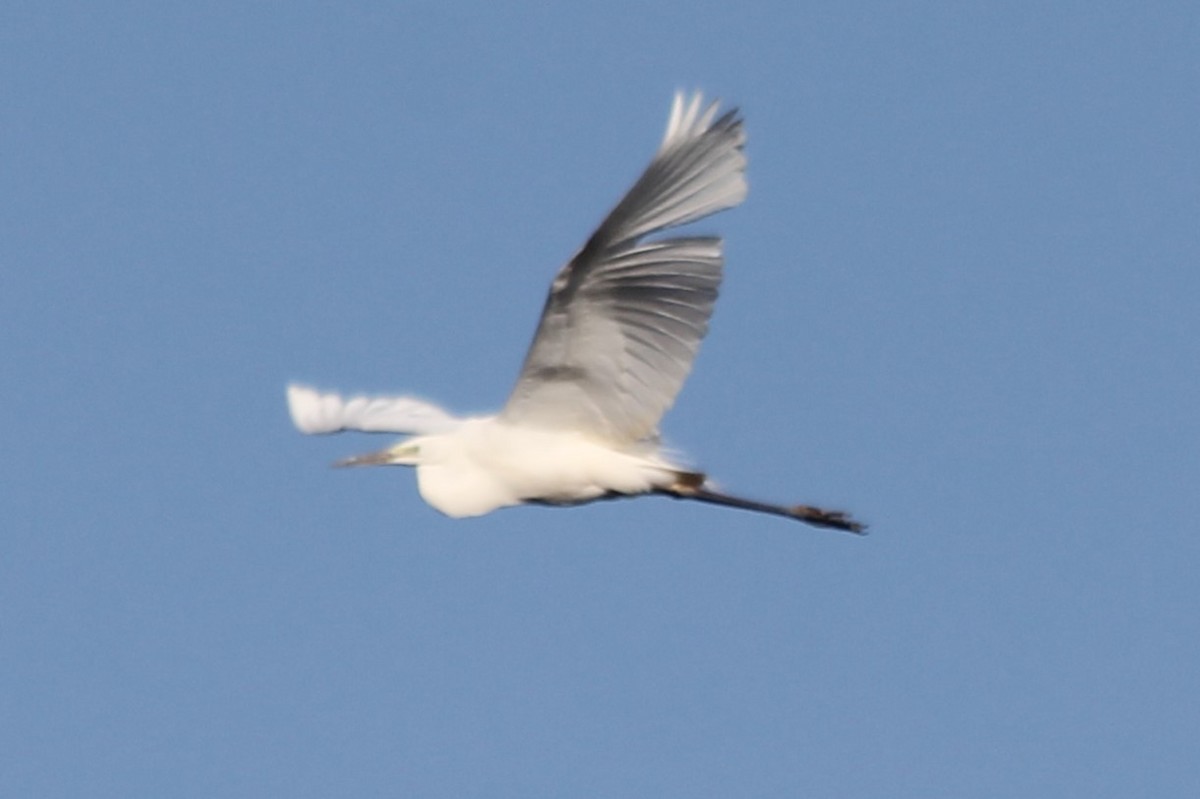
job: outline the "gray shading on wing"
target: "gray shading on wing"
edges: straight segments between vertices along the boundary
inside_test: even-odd
[[[616,441],[636,441],[656,436],[658,422],[674,401],[692,365],[700,342],[706,333],[720,283],[723,261],[720,237],[690,237],[643,241],[648,234],[692,222],[739,203],[746,197],[744,131],[736,109],[717,118],[717,102],[705,106],[701,93],[686,97],[676,94],[663,143],[644,173],[577,254],[555,277],[530,349],[501,418],[511,423],[553,429],[572,429]]]
[[[356,396],[345,398],[334,392],[320,392],[308,386],[292,384],[286,389],[290,414],[297,429],[306,434],[326,434],[347,431],[425,434],[445,432],[457,426],[461,421],[434,405],[412,397]]]

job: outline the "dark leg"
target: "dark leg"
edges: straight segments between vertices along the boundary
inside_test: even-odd
[[[703,476],[695,473],[682,473],[678,482],[669,489],[662,489],[659,493],[682,499],[691,499],[711,504],[771,514],[801,521],[814,526],[842,530],[858,534],[865,534],[866,526],[842,512],[827,510],[807,505],[786,506],[767,503],[735,496],[712,490],[704,485]]]

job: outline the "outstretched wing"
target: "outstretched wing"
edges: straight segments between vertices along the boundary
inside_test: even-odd
[[[435,405],[410,397],[382,397],[360,396],[345,398],[336,393],[319,392],[311,387],[293,384],[287,387],[288,404],[293,423],[304,434],[322,434],[346,431],[401,433],[422,435],[446,431],[458,425],[460,421]]]
[[[555,277],[532,344],[502,418],[516,424],[587,432],[615,441],[635,441],[655,435],[659,421],[680,391],[707,328],[720,283],[723,260],[719,237],[695,237],[642,241],[647,234],[692,222],[742,202],[746,193],[743,125],[735,109],[717,118],[717,102],[706,105],[700,92],[687,98],[681,93],[675,96],[664,140],[647,169],[582,248]]]

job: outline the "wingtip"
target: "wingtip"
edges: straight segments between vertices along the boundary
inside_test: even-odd
[[[323,432],[321,425],[317,423],[320,416],[321,400],[321,394],[314,388],[307,385],[293,382],[288,384],[286,388],[286,395],[289,413],[292,423],[301,433],[308,434]]]
[[[666,130],[661,147],[667,147],[678,140],[699,136],[714,126],[714,121],[721,103],[719,97],[707,101],[704,92],[698,89],[689,90],[677,89],[674,94]],[[739,120],[738,109],[733,108],[721,116],[717,123],[728,121],[736,124]]]

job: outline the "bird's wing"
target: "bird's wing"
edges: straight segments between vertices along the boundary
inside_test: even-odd
[[[717,102],[706,105],[700,92],[688,97],[676,94],[663,142],[644,173],[577,254],[555,277],[530,349],[501,418],[513,423],[556,429],[574,429],[616,440],[635,441],[655,435],[659,420],[673,402],[686,377],[708,325],[720,283],[723,260],[720,238],[696,237],[643,241],[648,234],[691,222],[740,203],[746,194],[743,123],[734,109],[717,118]]]
[[[371,432],[422,434],[442,432],[457,426],[460,421],[435,405],[410,397],[381,397],[359,396],[345,398],[336,393],[323,393],[307,386],[292,384],[287,387],[288,404],[293,423],[304,434],[333,433],[348,430]]]

